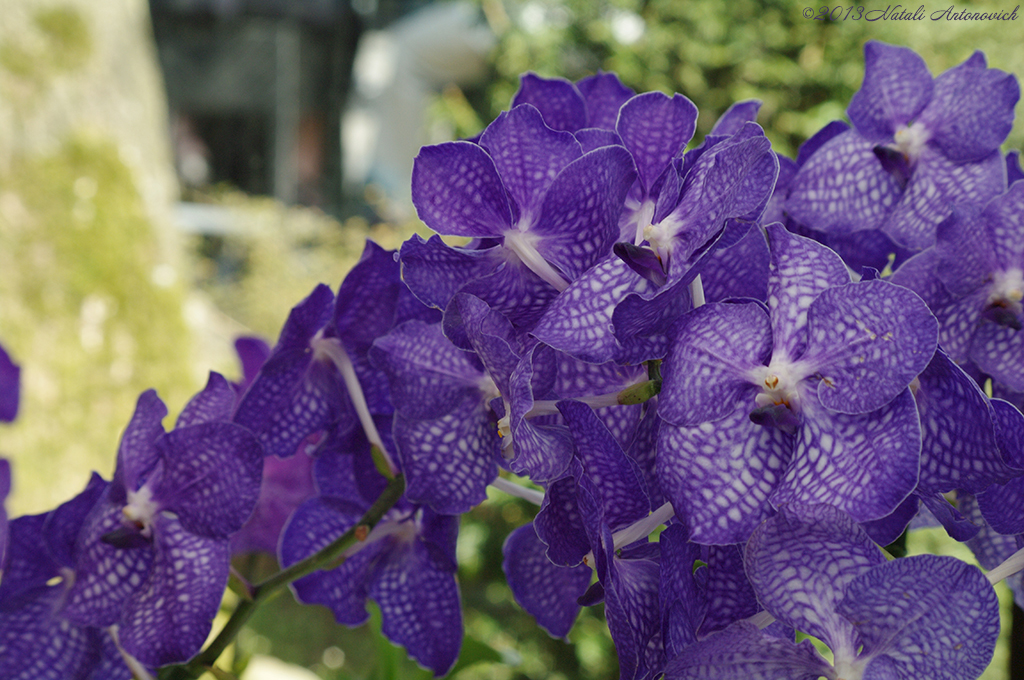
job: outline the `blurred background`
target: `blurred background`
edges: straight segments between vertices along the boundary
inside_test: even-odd
[[[614,71],[633,89],[684,93],[700,107],[697,142],[731,103],[752,97],[764,101],[759,120],[777,150],[792,157],[804,140],[843,111],[863,78],[863,43],[870,38],[913,47],[937,74],[982,49],[991,66],[1023,75],[1022,18],[1012,22],[815,21],[804,17],[805,5],[781,0],[148,0],[3,0],[0,27],[0,340],[23,369],[22,407],[18,421],[0,430],[0,454],[13,460],[12,516],[46,511],[81,490],[93,468],[109,478],[120,433],[140,392],[155,386],[174,416],[213,370],[239,377],[231,342],[240,334],[258,334],[273,342],[290,308],[321,281],[336,288],[369,237],[392,249],[421,227],[408,199],[412,160],[421,145],[475,135],[508,104],[524,71],[576,80],[600,69]],[[615,678],[618,665],[599,610],[584,612],[567,642],[550,640],[513,603],[500,571],[500,547],[508,531],[530,519],[533,508],[503,496],[485,504],[465,518],[458,551],[468,633],[458,678]],[[259,615],[239,640],[233,664],[243,678],[412,678],[421,672],[370,627],[352,632],[335,625],[326,609],[299,607],[284,596]],[[958,550],[927,531],[913,538],[911,550]],[[1009,678],[1004,645],[985,678]],[[273,569],[272,557],[253,557],[243,567],[251,573]],[[956,8],[1011,11],[1012,3],[978,2]],[[1024,125],[1016,126],[1005,148],[1024,147]],[[927,13],[945,10],[948,0],[923,5]]]

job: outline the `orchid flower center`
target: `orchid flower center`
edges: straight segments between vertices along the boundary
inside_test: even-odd
[[[155,516],[160,510],[160,505],[153,500],[152,490],[147,484],[136,491],[129,491],[127,495],[128,502],[121,511],[125,520],[139,529],[141,534],[147,538],[152,535],[152,529]]]
[[[904,155],[912,164],[917,161],[930,137],[928,130],[917,121],[910,126],[902,125],[897,129],[894,135],[895,142],[893,147]]]
[[[983,317],[1000,325],[1020,331],[1024,325],[1024,306],[1022,302],[1024,298],[1024,273],[1021,268],[1014,267],[1004,271],[998,271],[994,273],[988,299],[983,313]]]
[[[801,407],[800,383],[810,374],[807,366],[799,362],[773,358],[769,365],[755,368],[749,374],[750,381],[761,389],[755,398],[756,407],[750,414],[751,420],[759,424],[775,426],[790,434],[795,433],[800,423]]]

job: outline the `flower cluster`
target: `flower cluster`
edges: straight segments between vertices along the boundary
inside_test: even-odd
[[[122,441],[112,482],[95,477],[83,493],[51,513],[11,521],[0,596],[0,665],[21,663],[14,677],[128,677],[120,655],[142,669],[216,659],[217,642],[198,656],[227,580],[231,550],[276,550],[283,572],[251,588],[237,621],[270,589],[290,582],[299,601],[327,605],[341,624],[361,625],[371,598],[381,609],[383,634],[438,676],[452,668],[461,650],[462,619],[454,550],[461,515],[486,500],[488,485],[538,503],[536,519],[512,532],[504,547],[504,567],[515,599],[554,637],[566,637],[582,607],[602,602],[623,678],[977,678],[991,657],[1000,623],[992,584],[1021,569],[1017,548],[1024,544],[1024,185],[1015,155],[1000,155],[1020,92],[1015,77],[988,67],[981,53],[934,79],[913,51],[873,42],[867,45],[864,84],[847,109],[852,127],[836,121],[807,142],[795,161],[776,155],[757,121],[757,102],[738,102],[693,146],[698,108],[684,96],[634,92],[606,72],[576,82],[526,75],[511,105],[476,139],[425,147],[414,162],[412,197],[420,218],[439,235],[410,239],[395,253],[371,243],[336,292],[321,284],[293,309],[273,349],[250,338],[238,344],[246,379],[235,387],[216,374],[165,433],[165,408],[153,392],[143,394]],[[931,517],[975,550],[989,574],[955,559],[925,556],[887,561],[881,548],[901,535],[915,516]],[[794,631],[814,636],[834,652],[829,663]]]

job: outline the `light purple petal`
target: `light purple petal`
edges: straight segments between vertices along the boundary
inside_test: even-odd
[[[665,680],[782,680],[817,680],[823,676],[830,679],[835,678],[835,672],[819,654],[808,639],[798,644],[768,635],[751,624],[744,622],[737,624],[682,651],[665,669]]]
[[[977,567],[948,556],[917,555],[884,563],[868,571],[849,583],[846,597],[838,606],[839,613],[851,621],[864,646],[861,655],[885,659],[899,678],[933,678],[937,680],[956,680],[979,677],[991,660],[1000,629],[998,600],[992,586]],[[865,677],[872,677],[873,661],[866,666]]]
[[[512,213],[506,192],[493,160],[481,146],[468,142],[449,142],[439,145],[422,147],[414,162],[412,181],[412,199],[421,220],[439,234],[479,237],[497,236],[511,227]]]
[[[655,182],[668,167],[672,158],[679,156],[692,137],[696,127],[697,107],[687,98],[679,94],[669,97],[661,92],[651,91],[634,97],[622,106],[615,128],[636,163],[638,178],[647,194],[653,187]]]
[[[816,297],[829,288],[849,283],[850,277],[846,267],[838,255],[828,248],[809,239],[790,233],[779,224],[766,226],[771,252],[771,271],[768,283],[768,304],[771,315],[773,343],[773,358],[797,359],[804,353],[807,343],[806,327],[808,310]]]
[[[784,503],[828,503],[839,507],[859,522],[881,518],[891,513],[914,488],[918,480],[920,453],[920,427],[915,404],[909,390],[905,390],[887,405],[876,411],[860,415],[838,414],[808,403],[804,410],[804,422],[799,434],[791,466],[772,499],[772,503],[778,506]]]
[[[919,117],[919,123],[931,133],[929,143],[937,148],[952,161],[976,161],[988,155],[1003,143],[1013,126],[1014,108],[1020,96],[1019,86],[1015,77],[1000,70],[986,68],[984,56],[976,51],[973,56],[962,64],[948,70],[936,78],[933,99]]]
[[[874,143],[866,139],[854,130],[849,130],[829,140],[809,158],[792,181],[785,208],[792,218],[809,227],[824,232],[838,231],[845,232],[879,228],[902,195],[900,183],[882,167],[874,153]]]
[[[503,546],[503,569],[516,602],[537,620],[538,624],[552,637],[565,639],[572,627],[581,608],[577,600],[588,588],[593,573],[589,566],[563,567],[552,563],[545,554],[546,546],[537,536],[532,524],[527,524],[516,529],[508,537]]]
[[[781,479],[790,460],[793,439],[777,428],[758,425],[749,420],[749,405],[741,401],[724,419],[689,427],[676,427],[666,422],[661,425],[658,443],[657,466],[659,481],[679,517],[689,527],[692,541],[703,544],[730,544],[744,542],[756,526],[774,512],[767,500]]]
[[[582,148],[570,132],[558,132],[547,126],[541,116],[541,112],[529,105],[518,105],[510,111],[501,113],[487,128],[481,136],[480,143],[490,154],[502,182],[522,215],[536,218],[542,199],[559,173],[568,165],[582,155]]]
[[[834,651],[849,644],[853,639],[853,625],[836,613],[836,605],[843,600],[850,583],[873,567],[886,562],[883,554],[862,529],[845,513],[829,505],[795,505],[783,507],[755,531],[748,542],[745,555],[746,572],[761,604],[778,619],[827,643]]]
[[[659,414],[667,421],[677,425],[693,425],[721,419],[732,413],[737,404],[747,402],[756,389],[747,376],[751,369],[765,365],[771,353],[771,339],[768,316],[757,303],[730,304],[722,303],[709,303],[684,316],[676,327],[676,342],[671,348],[662,368],[663,378]]]
[[[815,299],[808,312],[808,347],[801,360],[814,366],[822,377],[817,387],[817,395],[823,405],[832,410],[849,414],[870,412],[891,401],[926,367],[935,352],[938,336],[938,323],[923,301],[913,291],[879,280],[852,283],[826,290]]]
[[[847,112],[850,119],[861,134],[875,143],[881,143],[890,139],[898,127],[912,122],[925,108],[932,99],[934,87],[932,77],[923,59],[912,50],[875,41],[869,41],[865,46],[865,75],[861,88],[853,97]]]

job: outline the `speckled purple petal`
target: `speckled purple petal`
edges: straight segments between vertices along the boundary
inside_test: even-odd
[[[956,680],[979,677],[991,660],[1000,631],[999,604],[994,589],[978,568],[952,557],[935,555],[917,555],[880,564],[848,583],[846,598],[838,606],[838,612],[852,623],[864,647],[859,656],[877,658],[865,667],[865,677],[874,677],[873,666],[883,659],[883,666],[900,678],[933,678],[937,680]]]
[[[459,654],[463,635],[460,599],[454,569],[442,568],[432,556],[425,543],[414,540],[394,547],[388,554],[386,561],[377,565],[369,592],[380,608],[382,617],[382,634],[392,642],[405,647],[411,657],[438,676],[444,675],[454,664]],[[445,520],[457,523],[459,518],[452,517]]]
[[[720,301],[730,298],[749,298],[766,301],[768,284],[770,257],[768,245],[760,228],[752,224],[745,235],[738,243],[726,248],[720,247],[714,250],[704,265],[701,274],[706,301]]]
[[[844,232],[879,228],[902,195],[899,181],[883,169],[873,151],[875,144],[862,136],[854,129],[831,138],[811,156],[792,180],[785,208],[792,218],[809,227],[824,232],[837,231]]]
[[[1024,355],[1024,331],[1017,330],[988,321],[982,321],[978,327],[970,347],[970,359],[983,371],[1008,388],[1015,391],[1024,391],[1024,363],[1021,359]]]
[[[480,394],[480,385],[483,375],[478,360],[471,353],[458,349],[442,334],[440,324],[429,324],[416,320],[410,320],[375,341],[370,351],[370,361],[387,376],[393,403],[404,418],[413,420],[436,419],[450,413],[469,396]]]
[[[1005,483],[1021,473],[1007,465],[1000,451],[992,412],[987,399],[976,383],[940,350],[919,377],[920,386],[914,393],[922,426],[922,446],[921,473],[918,489],[920,493],[942,493],[958,489],[974,494],[984,490],[993,483]]]
[[[706,564],[706,613],[698,631],[698,637],[703,638],[740,620],[752,616],[763,609],[758,602],[752,586],[746,575],[744,565],[744,544],[737,545],[707,546],[703,551]]]
[[[263,466],[263,452],[255,438],[246,428],[230,423],[220,422],[203,424],[174,430],[158,440],[157,445],[163,459],[163,474],[153,493],[153,500],[165,510],[176,513],[185,531],[211,539],[224,539],[239,529],[252,512],[258,498]]]
[[[543,482],[560,478],[565,474],[573,453],[572,438],[565,426],[531,422],[526,416],[535,403],[531,384],[534,374],[533,358],[537,354],[535,350],[525,355],[510,380],[510,393],[506,395],[512,409],[509,414],[515,455],[509,463],[510,469],[518,474],[527,474],[536,482]]]
[[[782,507],[777,515],[769,519],[754,532],[747,545],[745,556],[746,572],[761,604],[778,619],[824,641],[834,651],[853,642],[853,625],[836,612],[836,605],[843,600],[852,581],[873,567],[886,562],[883,554],[851,517],[834,507],[826,505],[792,505]]]
[[[0,422],[12,422],[16,417],[18,412],[20,393],[20,367],[13,362],[7,352],[0,345]]]
[[[822,378],[817,387],[817,395],[823,405],[834,411],[850,414],[871,412],[891,401],[927,366],[937,347],[938,323],[924,302],[911,290],[880,280],[851,283],[826,290],[815,299],[808,311],[808,346],[801,360],[815,367]]]
[[[586,128],[574,132],[575,139],[579,142],[584,153],[606,146],[623,144],[617,133],[610,129]]]
[[[751,99],[734,103],[721,115],[714,125],[709,135],[727,136],[737,133],[745,122],[756,123],[757,115],[762,104],[760,100]]]
[[[891,138],[898,126],[910,123],[921,113],[932,99],[934,87],[931,75],[923,59],[909,48],[890,45],[876,41],[869,41],[865,46],[865,74],[861,88],[853,97],[847,111],[848,116],[860,133],[875,143],[881,143]]]
[[[537,620],[538,624],[552,637],[565,639],[572,627],[581,608],[577,600],[588,588],[593,573],[589,566],[562,567],[550,562],[545,552],[547,547],[538,537],[531,523],[515,529],[508,537],[503,546],[503,569],[516,602]]]
[[[557,78],[544,78],[532,73],[527,73],[520,76],[520,88],[513,97],[509,108],[514,108],[523,104],[531,104],[540,111],[547,126],[555,130],[574,131],[587,126],[587,108],[583,97],[574,85],[565,79]]]
[[[97,503],[86,520],[78,540],[78,559],[75,567],[76,579],[68,594],[63,613],[70,620],[82,625],[108,626],[118,622],[126,600],[142,586],[150,571],[155,555],[152,545],[145,543],[139,547],[119,548],[102,541],[101,537],[122,527],[122,505],[110,503],[109,497]]]
[[[521,216],[535,218],[542,199],[556,177],[565,167],[582,155],[582,149],[570,132],[558,132],[545,125],[539,110],[530,105],[521,105],[501,114],[486,128],[479,142],[490,155],[505,187],[519,209]]]
[[[101,478],[97,473],[93,472],[84,490],[72,499],[62,504],[47,514],[41,537],[46,546],[46,552],[56,565],[73,569],[77,560],[78,538],[86,518],[107,491],[110,484]],[[6,571],[3,576],[5,582],[12,575]],[[34,552],[38,550],[38,542]]]
[[[452,303],[445,311],[444,326],[447,337],[452,338],[451,324],[456,323],[462,326],[462,332],[465,336],[466,349],[472,349],[476,354],[486,373],[502,393],[508,393],[508,379],[519,363],[520,355],[524,350],[523,341],[507,318],[493,309],[482,300],[470,294],[460,294],[454,297]]]
[[[157,462],[159,455],[155,445],[156,440],[165,433],[161,421],[168,413],[167,408],[154,390],[148,390],[140,395],[133,415],[122,436],[118,451],[117,462],[114,478],[114,502],[123,502],[125,491],[135,491],[143,484],[145,477]]]
[[[639,180],[647,193],[651,190],[655,182],[668,166],[671,159],[679,155],[693,136],[696,127],[697,107],[683,95],[677,94],[670,97],[660,92],[653,91],[635,96],[622,106],[616,125],[616,130],[635,161]]]
[[[834,671],[807,639],[798,644],[768,635],[750,623],[741,622],[684,650],[665,667],[665,680],[782,680],[817,680],[821,677],[834,678]]]
[[[976,496],[977,503],[986,522],[997,533],[1011,535],[1024,533],[1024,477],[1017,477],[1002,485],[993,485]],[[1000,450],[1006,462],[1018,468],[1024,467],[1024,416],[1011,404],[1002,400],[995,399],[991,402],[999,439]]]
[[[920,427],[915,404],[909,390],[905,390],[888,404],[874,412],[858,415],[838,414],[809,403],[804,407],[804,421],[798,437],[790,468],[770,501],[777,506],[786,503],[827,503],[837,506],[860,522],[881,518],[891,513],[914,488],[918,480],[920,453]]]
[[[351,627],[362,625],[370,617],[365,605],[368,595],[367,570],[386,544],[379,541],[368,545],[333,569],[315,572],[294,582],[291,587],[299,601],[310,604],[321,604],[330,608],[339,623]],[[289,566],[325,547],[356,523],[364,512],[361,508],[345,501],[328,497],[322,497],[309,500],[298,508],[285,527],[280,546],[281,566]]]
[[[830,249],[809,239],[790,233],[778,223],[766,226],[771,252],[771,271],[768,282],[768,304],[771,315],[774,358],[795,360],[803,355],[807,344],[807,314],[813,300],[828,288],[849,283],[850,276],[842,260]]]
[[[921,112],[918,122],[930,133],[929,143],[935,146],[949,159],[958,162],[979,160],[1000,147],[1013,127],[1014,107],[1021,95],[1015,76],[999,70],[986,68],[984,55],[977,51],[968,60],[938,76],[934,82],[934,94],[927,108]]]
[[[400,251],[400,259],[402,267],[402,279],[418,300],[428,306],[443,310],[460,288],[470,281],[490,275],[499,267],[504,267],[503,248],[493,247],[481,250],[473,250],[448,246],[436,234],[425,241],[415,234],[404,243]]]
[[[163,519],[155,530],[156,555],[147,582],[127,602],[118,627],[119,639],[124,649],[146,666],[157,667],[188,660],[198,651],[207,637],[220,605],[227,582],[230,563],[229,547],[227,540],[204,538],[191,534],[178,521]]]
[[[576,82],[576,87],[583,96],[586,104],[589,127],[610,130],[614,130],[620,107],[635,94],[633,90],[623,84],[615,72],[599,72],[594,75],[586,77]]]
[[[460,141],[422,147],[414,162],[412,180],[412,199],[421,220],[439,234],[475,237],[498,236],[512,226],[512,212],[506,192],[493,160],[483,148],[473,143]]]
[[[56,587],[42,597],[4,608],[0,621],[0,667],[4,677],[13,680],[64,680],[86,678],[99,661],[99,630],[72,625],[54,614],[54,607],[59,605],[60,587]]]
[[[406,419],[401,413],[396,414],[394,421],[394,437],[407,483],[406,496],[410,502],[429,505],[436,513],[455,514],[467,512],[486,499],[486,487],[498,474],[497,462],[500,458],[500,443],[493,415],[479,396],[469,395],[447,414],[439,418],[427,420]]]
[[[583,471],[599,491],[605,508],[604,520],[613,531],[627,526],[649,514],[652,509],[643,482],[641,473],[633,460],[627,457],[620,446],[590,407],[580,402],[564,400],[558,402],[557,407],[565,419],[576,446],[576,456],[583,466]]]
[[[663,382],[658,411],[663,419],[680,426],[692,425],[719,420],[732,413],[737,404],[746,402],[756,389],[747,376],[757,366],[766,365],[772,349],[768,315],[757,303],[709,303],[684,316],[675,328],[676,340],[662,366]]]
[[[1005,271],[1015,266],[1020,267],[1024,266],[1024,197],[1024,184],[1016,184],[1010,186],[1007,192],[989,202],[983,213],[986,218],[995,256],[999,268]]]
[[[560,269],[570,281],[611,254],[613,245],[619,236],[618,218],[621,212],[626,194],[635,179],[632,161],[624,147],[608,146],[591,151],[569,165],[556,177],[545,197],[539,214],[527,232],[541,236],[536,245],[537,250],[546,260]]]
[[[936,228],[950,213],[950,208],[954,203],[967,202],[984,203],[996,196],[1004,190],[1005,174],[1002,158],[998,152],[993,152],[981,160],[975,162],[955,163],[927,147],[923,151],[904,195],[881,228],[897,244],[912,250],[920,250],[935,243]]]
[[[540,510],[535,517],[533,523],[537,536],[547,547],[546,554],[549,561],[560,566],[574,567],[581,564],[584,556],[590,551],[591,547],[578,506],[576,494],[576,481],[573,474],[552,482],[547,486]],[[579,462],[575,461],[570,465],[574,473],[579,473]]]
[[[236,393],[229,382],[221,374],[214,372],[210,372],[207,383],[203,390],[192,398],[181,412],[174,426],[180,428],[215,421],[225,421],[229,420],[236,397]]]
[[[551,284],[543,280],[519,261],[515,261],[495,267],[493,261],[490,272],[485,276],[472,281],[463,286],[460,291],[480,298],[496,311],[507,317],[513,324],[527,330],[535,325],[553,299],[557,296],[558,292]],[[497,249],[508,252],[503,248]]]
[[[777,428],[757,426],[749,417],[750,404],[739,402],[723,419],[690,427],[676,427],[666,422],[661,425],[658,443],[657,467],[660,484],[680,517],[690,529],[692,541],[703,544],[729,544],[744,542],[756,526],[773,512],[768,499],[784,474],[792,452],[792,438]]]

